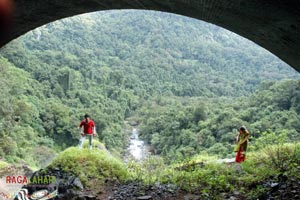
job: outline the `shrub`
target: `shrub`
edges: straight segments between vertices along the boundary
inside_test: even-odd
[[[135,162],[134,160],[130,160],[127,165],[128,169],[127,170],[131,172],[131,175],[132,179],[139,181],[146,182],[144,183],[149,184],[154,183],[160,180],[163,171],[165,170],[166,166],[162,158],[158,156],[153,156],[151,155],[146,159],[141,162]]]
[[[2,152],[4,153],[0,156],[15,156],[17,151],[17,144],[12,138],[8,136],[3,136],[5,137],[0,138],[0,149],[3,151],[0,151],[1,152]]]
[[[1,170],[7,167],[9,164],[1,160],[0,161],[0,170]]]
[[[99,184],[103,185],[105,180],[112,180],[125,181],[129,176],[128,172],[124,164],[119,160],[113,157],[105,151],[97,149],[90,150],[86,149],[79,149],[75,147],[71,147],[60,153],[52,162],[49,167],[53,168],[54,167],[61,167],[63,171],[72,173],[80,177],[81,181],[83,182],[84,186],[91,186],[88,184],[94,181]]]

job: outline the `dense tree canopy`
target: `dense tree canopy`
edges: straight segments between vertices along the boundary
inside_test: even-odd
[[[244,125],[249,128],[251,135],[251,141],[257,139],[263,132],[271,132],[277,134],[285,132],[291,142],[299,141],[300,137],[300,98],[299,94],[300,88],[300,81],[287,80],[280,82],[272,82],[264,83],[260,89],[255,93],[249,96],[234,99],[230,98],[197,98],[189,99],[188,104],[184,98],[171,99],[166,97],[150,105],[144,107],[140,109],[139,116],[142,120],[142,133],[143,138],[150,142],[160,153],[171,158],[175,156],[179,158],[190,156],[203,151],[213,154],[220,154],[220,156],[233,156],[232,151],[235,137],[239,126]]]
[[[253,137],[258,137],[260,133],[270,130],[278,133],[286,129],[291,139],[295,140],[299,138],[300,99],[299,74],[271,54],[249,41],[221,28],[193,19],[166,13],[143,11],[106,11],[79,16],[54,22],[32,31],[1,49],[0,70],[0,102],[0,137],[0,156],[11,160],[22,159],[37,165],[39,161],[34,161],[26,152],[35,153],[39,148],[43,148],[44,157],[51,157],[54,152],[76,144],[78,140],[78,132],[75,128],[84,114],[89,113],[96,122],[99,138],[111,149],[122,151],[126,145],[126,135],[123,129],[123,121],[131,117],[140,122],[142,137],[164,156],[182,158],[203,151],[224,156],[231,155],[232,141],[239,125],[246,125],[252,133]],[[45,163],[47,159],[40,157],[40,161]]]

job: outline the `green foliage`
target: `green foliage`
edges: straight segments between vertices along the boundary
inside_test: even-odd
[[[80,150],[77,148],[72,147],[59,154],[49,167],[60,167],[67,172],[74,173],[79,176],[83,182],[85,187],[91,187],[91,184],[97,184],[97,187],[103,187],[103,180],[134,181],[142,182],[148,186],[157,182],[176,185],[180,188],[200,195],[202,199],[224,199],[223,193],[230,194],[235,191],[239,191],[241,198],[250,199],[262,198],[267,194],[270,189],[263,184],[270,181],[270,177],[274,177],[274,182],[280,175],[280,171],[272,162],[267,160],[272,158],[271,154],[264,154],[264,149],[247,154],[247,159],[238,170],[238,165],[232,164],[220,163],[215,157],[211,157],[207,155],[199,155],[192,159],[180,163],[169,165],[164,164],[162,158],[157,156],[151,156],[142,162],[128,161],[127,166],[117,159],[106,152],[98,149],[90,150],[86,149]],[[292,176],[297,179],[299,178],[299,171],[298,167],[300,163],[299,159],[300,153],[299,149],[299,144],[284,144],[285,148],[279,149],[279,154],[286,154],[286,159],[282,160],[284,164],[289,166],[283,174],[287,176]],[[270,149],[270,146],[264,147]]]
[[[296,169],[295,167],[300,163],[300,159],[297,157],[300,153],[299,148],[299,144],[294,143],[290,144],[287,143],[287,133],[285,131],[279,134],[275,134],[274,132],[265,132],[256,140],[254,145],[255,149],[260,152],[260,156],[263,163],[267,163],[272,169],[280,174],[284,174],[288,172],[292,169]]]
[[[281,146],[287,142],[287,132],[283,132],[279,134],[277,134],[274,132],[264,132],[259,135],[259,136],[255,141],[254,145],[254,149],[258,150],[266,148],[268,146],[274,145]]]
[[[45,165],[58,152],[68,147],[77,145],[80,136],[76,128],[84,113],[89,113],[96,123],[99,138],[109,150],[121,154],[128,141],[123,129],[125,119],[134,116],[141,125],[141,137],[153,147],[155,151],[170,162],[175,159],[180,160],[201,153],[223,157],[232,157],[233,142],[239,126],[246,125],[250,132],[252,141],[260,137],[261,133],[270,130],[276,136],[285,130],[288,141],[298,141],[300,137],[300,93],[299,80],[276,81],[284,79],[296,79],[300,76],[285,64],[259,47],[225,30],[200,21],[165,13],[140,11],[109,11],[89,14],[52,23],[32,31],[1,49],[0,68],[0,142],[1,156],[12,161],[21,160],[36,166]],[[31,157],[38,150],[37,146],[43,148],[45,155]]]
[[[176,162],[176,164],[168,165],[164,164],[157,156],[151,157],[140,164],[133,161],[128,163],[128,169],[135,180],[142,181],[146,184],[151,184],[157,182],[176,185],[180,188],[188,191],[192,193],[196,193],[201,196],[201,199],[224,199],[223,194],[232,194],[238,191],[242,199],[249,199],[265,198],[272,188],[267,186],[269,182],[280,182],[282,176],[291,177],[296,180],[300,180],[299,172],[300,156],[300,148],[299,144],[287,144],[267,145],[262,149],[248,153],[246,161],[241,164],[233,163],[222,163],[215,157],[211,157],[206,154],[196,156],[183,162]]]
[[[13,156],[16,155],[17,148],[17,144],[14,140],[13,141],[11,137],[5,136],[0,139],[0,146],[1,148],[0,153],[1,151],[0,155],[1,157],[7,155]]]
[[[9,164],[1,160],[0,161],[0,170],[5,169],[8,165],[9,167]]]
[[[89,187],[95,181],[97,186],[103,185],[105,180],[114,180],[123,181],[129,178],[129,174],[124,164],[119,160],[109,154],[108,152],[94,148],[93,150],[89,150],[85,148],[81,150],[75,147],[72,147],[65,150],[58,155],[52,162],[49,166],[51,168],[57,167],[61,167],[63,171],[72,173],[80,177],[81,181],[83,182],[84,186]]]
[[[299,155],[300,157],[299,143],[293,144],[287,144],[279,143],[281,144],[267,145],[262,149],[252,153],[248,154],[248,161],[243,164],[243,168],[244,174],[240,178],[241,186],[245,189],[249,188],[252,191],[244,191],[249,193],[248,199],[264,198],[271,188],[267,188],[262,184],[265,182],[282,182],[281,177],[288,177],[288,179],[292,178],[296,180],[300,180],[299,171],[299,166],[300,162]],[[284,182],[288,182],[285,179]],[[252,187],[255,185],[255,188]]]
[[[127,170],[131,173],[131,177],[133,180],[142,181],[146,183],[147,184],[152,184],[160,180],[161,174],[165,169],[167,167],[164,162],[162,158],[157,156],[150,156],[140,162],[136,162],[133,160],[128,161],[127,166]]]
[[[237,177],[234,175],[235,171],[234,168],[229,167],[223,164],[218,164],[213,162],[209,163],[205,162],[201,162],[201,165],[198,165],[199,160],[204,161],[210,160],[214,160],[216,158],[205,155],[203,156],[199,156],[194,160],[190,160],[180,163],[169,165],[165,165],[159,157],[155,156],[151,156],[147,159],[142,162],[138,163],[132,161],[128,163],[128,169],[132,174],[134,180],[141,181],[147,184],[152,184],[158,182],[169,184],[175,184],[180,188],[192,192],[201,192],[203,199],[218,199],[218,198],[222,192],[229,192],[233,191],[235,182]]]
[[[300,113],[298,108],[298,104],[293,103],[300,90],[298,81],[285,80],[285,81],[270,83],[249,96],[236,99],[226,98],[178,98],[162,97],[157,101],[153,99],[151,104],[147,104],[140,108],[137,115],[140,117],[142,123],[141,130],[142,138],[149,142],[156,150],[158,153],[171,160],[174,158],[179,159],[193,155],[197,153],[206,152],[212,155],[216,154],[222,157],[232,157],[234,140],[238,133],[237,130],[241,125],[246,125],[250,132],[250,143],[249,148],[260,149],[269,144],[277,144],[292,141],[299,141],[299,129]],[[199,112],[200,107],[205,113],[205,117],[200,120],[195,120],[195,111]],[[290,97],[278,101],[277,99],[281,99],[281,88],[285,88]],[[281,102],[283,101],[290,105],[289,108],[278,106]]]

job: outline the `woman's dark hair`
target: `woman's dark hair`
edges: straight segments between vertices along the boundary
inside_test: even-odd
[[[85,114],[84,117],[86,119],[91,117],[87,114]]]
[[[244,131],[246,131],[246,127],[245,126],[241,126],[239,130]]]

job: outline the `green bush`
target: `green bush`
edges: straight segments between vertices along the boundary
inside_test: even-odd
[[[130,177],[128,172],[124,164],[119,160],[115,158],[105,151],[97,149],[90,150],[85,148],[81,150],[75,147],[71,147],[60,153],[52,162],[49,167],[53,168],[54,167],[61,167],[63,171],[72,173],[80,177],[81,181],[83,182],[84,186],[90,186],[89,182],[90,183],[94,181],[99,184],[103,185],[105,180],[112,180],[125,181]]]
[[[0,156],[5,156],[3,157],[11,156],[15,156],[17,151],[17,144],[12,138],[8,136],[3,136],[5,137],[0,138],[0,152],[4,152],[0,154]]]
[[[287,177],[292,177],[296,180],[300,180],[299,172],[300,158],[300,148],[299,143],[293,144],[287,144],[280,143],[273,145],[268,145],[261,149],[251,153],[247,154],[248,159],[242,164],[243,174],[239,178],[240,186],[239,184],[239,189],[245,188],[245,194],[249,193],[248,194],[248,199],[261,199],[262,196],[266,195],[269,189],[263,186],[263,183],[274,181],[278,182],[283,175]],[[275,139],[274,143],[277,141]]]
[[[9,164],[1,160],[0,161],[0,170],[1,170],[7,167]]]
[[[167,167],[164,163],[163,159],[161,157],[157,156],[149,156],[149,157],[141,162],[135,162],[134,160],[130,160],[127,164],[128,170],[129,172],[130,170],[132,179],[136,180],[137,181],[141,181],[147,184],[156,183],[154,182],[160,181],[162,174],[162,173],[166,168]]]
[[[258,152],[253,155],[259,156],[258,160],[265,165],[270,167],[279,173],[284,173],[290,171],[292,165],[296,165],[300,163],[300,158],[299,160],[300,153],[300,149],[299,144],[293,144],[287,143],[287,132],[283,132],[279,134],[275,134],[274,132],[263,132],[261,136],[255,141],[254,147]]]
[[[92,142],[93,149],[94,148],[106,149],[105,145],[97,139],[93,139]],[[83,148],[88,148],[88,145],[89,141],[87,137],[86,138],[83,144]]]

